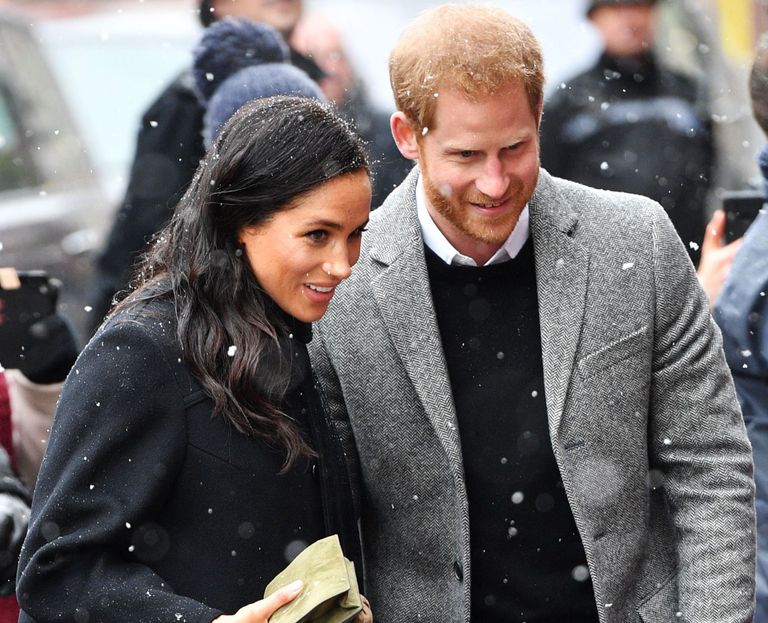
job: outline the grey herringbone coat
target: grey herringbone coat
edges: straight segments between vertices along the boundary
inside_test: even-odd
[[[717,332],[685,251],[662,208],[645,198],[595,190],[548,176],[543,170],[530,204],[530,223],[535,252],[547,410],[552,447],[586,552],[601,622],[747,623],[752,620],[754,557],[753,485],[750,449]],[[415,204],[416,169],[372,217],[360,259],[350,279],[340,287],[312,345],[314,364],[334,417],[356,447],[363,489],[362,520],[368,587],[377,623],[465,623],[470,617],[470,556],[467,501],[456,416],[431,298]]]

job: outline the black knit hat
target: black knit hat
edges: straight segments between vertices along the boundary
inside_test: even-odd
[[[587,8],[586,12],[587,16],[590,16],[594,10],[600,6],[611,5],[618,5],[622,4],[627,5],[647,5],[651,6],[656,4],[656,0],[589,0],[587,4]]]
[[[203,26],[207,28],[212,23],[215,21],[215,17],[212,5],[212,0],[201,0],[200,5],[199,14],[199,18]]]

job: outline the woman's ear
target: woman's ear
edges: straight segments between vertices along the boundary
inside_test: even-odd
[[[390,123],[392,135],[399,150],[406,159],[413,160],[418,160],[419,153],[416,134],[411,123],[402,111],[397,111],[391,115]]]

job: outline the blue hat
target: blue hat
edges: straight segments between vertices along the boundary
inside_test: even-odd
[[[290,95],[325,100],[320,87],[303,71],[288,63],[289,55],[288,46],[276,30],[265,24],[226,18],[211,25],[205,32],[194,53],[193,73],[198,97],[206,107],[203,133],[206,146],[210,146],[227,120],[244,104],[252,100],[279,95]]]

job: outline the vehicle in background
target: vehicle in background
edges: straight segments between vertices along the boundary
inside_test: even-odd
[[[93,253],[102,239],[109,213],[105,196],[68,109],[66,102],[29,26],[18,17],[6,12],[0,12],[0,265],[26,270],[42,269],[62,281],[61,311],[82,335],[86,311],[82,304],[90,273]]]
[[[61,311],[72,322],[81,341],[86,338],[87,310],[85,303],[96,253],[100,251],[116,207],[123,196],[142,112],[173,76],[189,65],[200,28],[194,11],[195,3],[184,0],[150,5],[116,2],[74,6],[64,11],[63,4],[36,3],[31,12],[25,7],[0,13],[0,266],[14,266],[19,269],[42,269],[62,281]]]
[[[187,0],[145,3],[129,2],[96,3],[81,6],[76,14],[34,20],[37,37],[73,114],[90,157],[111,199],[116,203],[122,199],[142,114],[172,78],[191,64],[192,49],[199,39],[201,29],[196,13],[197,3]]]

